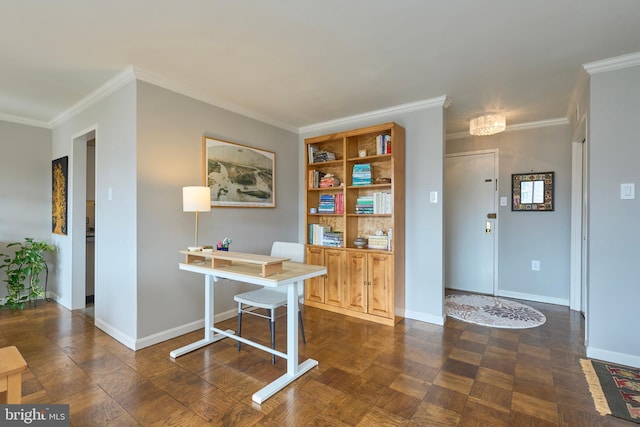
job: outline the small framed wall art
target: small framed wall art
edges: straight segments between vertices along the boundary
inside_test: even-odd
[[[210,187],[211,207],[275,207],[275,153],[243,145],[203,136],[203,185]]]
[[[512,174],[512,211],[554,211],[554,172],[532,172],[530,173]]]

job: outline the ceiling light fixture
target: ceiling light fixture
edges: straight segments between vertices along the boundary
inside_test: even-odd
[[[496,113],[486,113],[470,120],[469,131],[471,135],[480,136],[486,136],[500,133],[506,129],[506,119],[504,114]]]

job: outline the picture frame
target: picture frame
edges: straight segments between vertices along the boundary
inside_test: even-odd
[[[212,207],[253,207],[272,208],[276,206],[275,175],[276,159],[275,152],[256,148],[215,138],[205,136],[202,141],[203,159],[203,185],[209,187]]]
[[[554,172],[531,172],[527,173],[512,174],[512,211],[520,212],[525,211],[554,211]]]
[[[68,188],[68,155],[52,161],[52,233],[62,235],[67,235],[67,206],[68,198],[67,194]]]

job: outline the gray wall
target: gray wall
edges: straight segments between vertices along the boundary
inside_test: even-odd
[[[51,242],[51,131],[47,129],[2,121],[0,121],[0,253],[12,254],[12,249],[5,248],[7,243],[22,241],[26,237]],[[5,277],[4,270],[0,274],[0,298],[6,296]],[[49,267],[53,269],[56,263],[50,262]],[[50,260],[55,260],[53,255]]]
[[[590,81],[590,152],[589,237],[589,287],[587,356],[640,367],[640,336],[637,317],[640,298],[640,277],[638,269],[640,254],[640,134],[638,126],[640,115],[640,66],[592,75]],[[620,200],[620,187],[621,183],[636,183],[636,198],[632,200]]]
[[[442,194],[443,188],[444,140],[444,109],[442,100],[420,110],[389,112],[382,114],[371,114],[364,118],[357,118],[316,126],[312,129],[303,131],[300,136],[300,145],[304,143],[305,138],[393,121],[404,127],[406,132],[405,187],[405,301],[396,301],[396,305],[406,317],[438,324],[444,324],[443,297],[444,292],[443,279],[443,208],[441,203],[435,204],[428,203],[430,190]],[[304,202],[304,181],[300,181],[300,209],[301,213],[299,235],[304,236],[303,218]],[[299,176],[304,177],[304,160],[299,158]]]
[[[231,250],[269,254],[273,240],[298,241],[298,185],[300,178],[295,167],[301,155],[297,135],[144,82],[138,82],[137,134],[137,257],[138,339],[140,345],[147,345],[167,336],[154,337],[173,328],[197,329],[202,328],[204,288],[202,275],[180,271],[177,264],[185,257],[177,251],[192,245],[194,240],[195,213],[182,211],[182,186],[202,185],[202,137],[207,136],[275,152],[276,156],[276,208],[215,208],[199,215],[199,244],[214,244],[225,237],[232,238]],[[215,289],[216,314],[236,315],[237,308],[231,296],[251,286],[227,282]]]
[[[136,226],[136,82],[132,81],[117,91],[53,128],[53,158],[70,155],[70,196],[71,221],[74,225],[67,236],[54,235],[53,239],[59,248],[59,271],[56,277],[56,300],[66,307],[74,309],[84,307],[84,300],[78,296],[84,294],[85,213],[86,187],[86,143],[81,136],[94,128],[96,135],[95,160],[96,239],[95,244],[96,263],[95,268],[95,324],[131,348],[136,333],[136,255],[137,251]],[[112,199],[107,197],[111,188]]]
[[[467,137],[447,141],[447,154],[498,148],[499,152],[499,196],[508,198],[509,206],[498,208],[498,261],[498,283],[500,295],[564,305],[569,305],[570,287],[570,237],[571,181],[571,127],[566,125],[507,132],[485,137]],[[511,173],[555,171],[555,210],[551,212],[511,212]],[[533,259],[540,260],[541,271],[531,271],[531,263]]]

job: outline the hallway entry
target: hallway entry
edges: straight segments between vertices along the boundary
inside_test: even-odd
[[[459,153],[445,156],[445,199],[444,203],[445,223],[445,284],[446,288],[493,295],[497,292],[497,167],[498,151],[490,151]]]

